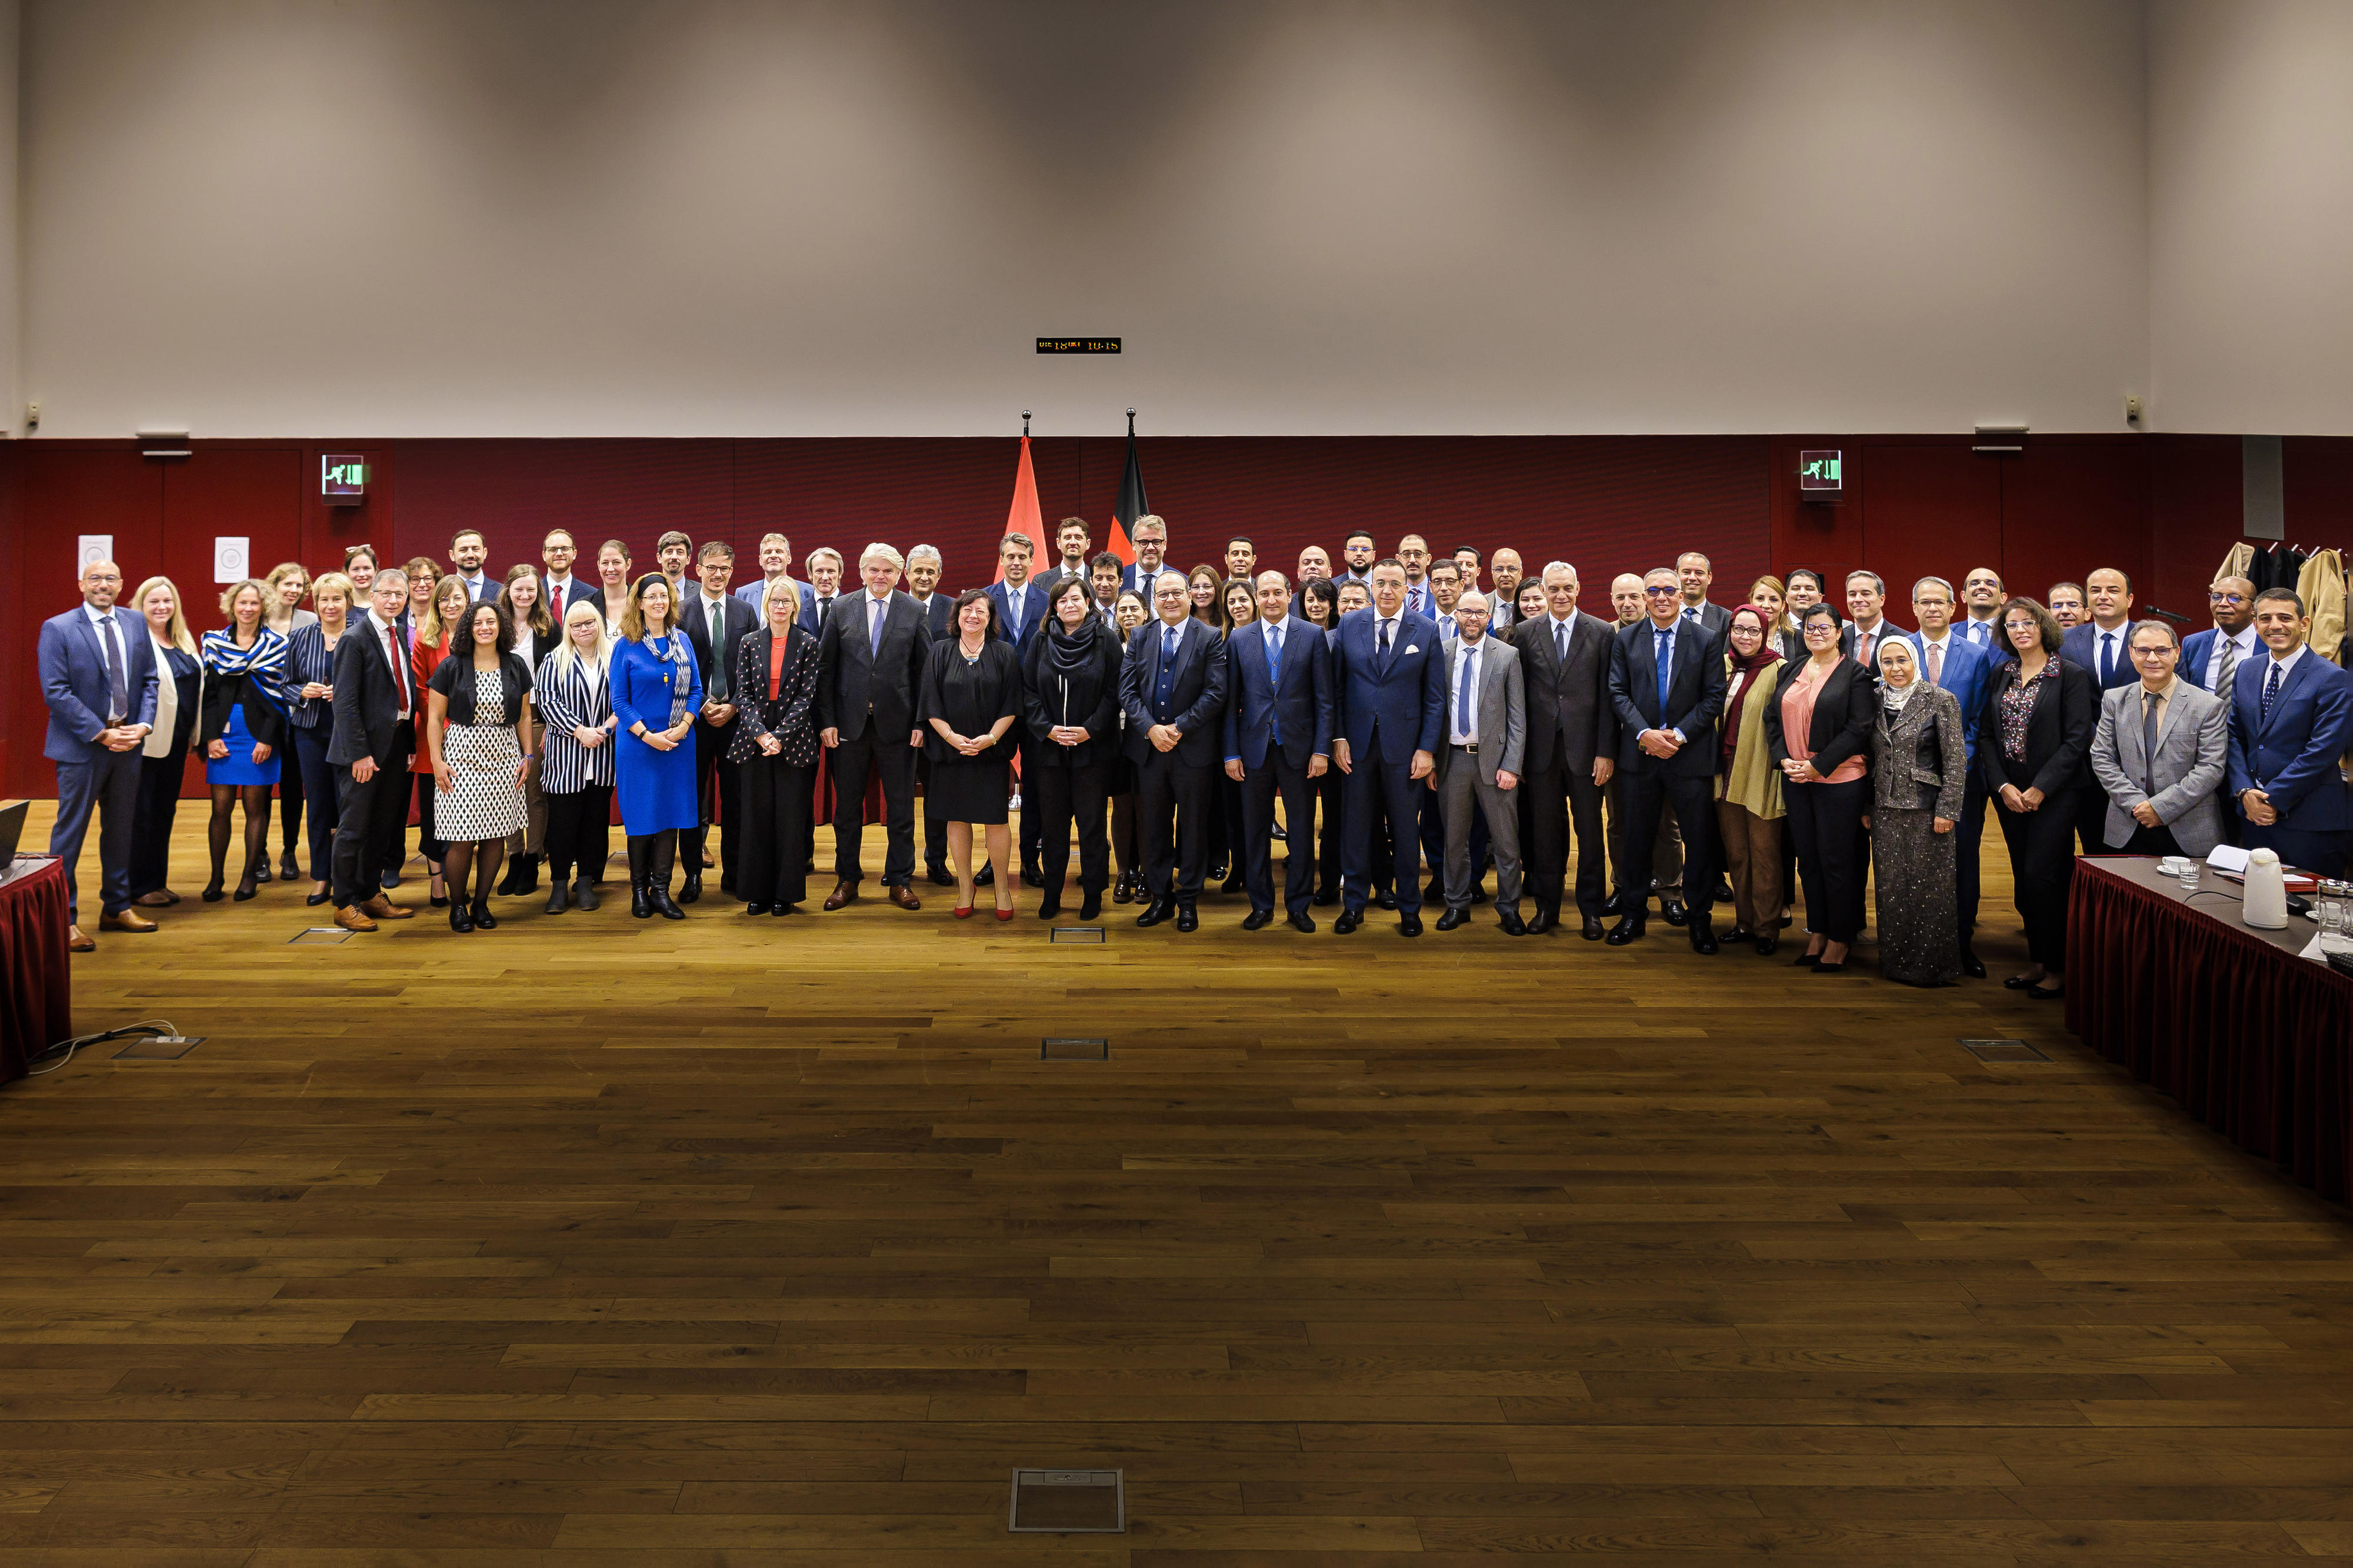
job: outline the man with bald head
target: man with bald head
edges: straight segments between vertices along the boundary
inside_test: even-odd
[[[124,583],[120,567],[109,560],[86,564],[79,579],[81,605],[43,623],[37,640],[37,667],[49,717],[44,753],[55,765],[59,797],[48,852],[63,860],[69,892],[69,946],[73,952],[91,951],[96,941],[79,927],[77,868],[93,809],[100,816],[102,929],[143,933],[157,928],[132,905],[129,876],[130,846],[144,740],[155,720],[158,680],[152,637],[142,616],[116,607]]]

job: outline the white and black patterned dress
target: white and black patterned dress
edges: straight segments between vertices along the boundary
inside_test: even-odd
[[[436,835],[448,841],[461,843],[500,839],[524,827],[527,803],[516,781],[521,758],[514,717],[509,713],[501,669],[476,672],[474,724],[447,723],[441,750],[451,778],[449,789],[435,796]]]

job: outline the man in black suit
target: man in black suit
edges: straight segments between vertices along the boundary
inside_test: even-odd
[[[1089,525],[1082,518],[1066,517],[1057,525],[1055,538],[1059,554],[1056,563],[1035,574],[1032,580],[1037,588],[1049,595],[1063,577],[1073,575],[1086,578],[1090,570],[1091,541]]]
[[[1684,619],[1697,622],[1707,633],[1720,639],[1729,626],[1730,612],[1721,605],[1709,602],[1708,595],[1713,582],[1712,561],[1703,553],[1693,550],[1679,555],[1675,568],[1681,597],[1680,613]]]
[[[1615,773],[1620,726],[1609,687],[1616,626],[1577,610],[1579,581],[1572,564],[1556,560],[1543,569],[1547,615],[1520,623],[1511,633],[1524,678],[1526,731],[1521,786],[1530,816],[1529,884],[1534,910],[1527,930],[1541,933],[1560,923],[1567,860],[1568,829],[1574,824],[1577,868],[1577,897],[1585,940],[1601,940],[1609,879],[1603,813],[1604,789]]]
[[[686,597],[676,617],[695,653],[705,698],[693,730],[697,776],[698,826],[682,836],[679,854],[688,870],[677,899],[682,903],[697,901],[702,893],[704,849],[711,826],[715,822],[726,827],[720,847],[722,890],[734,891],[739,837],[732,822],[738,789],[740,765],[726,760],[740,714],[733,685],[739,643],[759,628],[760,619],[750,605],[727,591],[733,570],[733,548],[723,541],[708,541],[701,547],[697,560],[698,588]]]
[[[489,548],[482,534],[476,529],[459,530],[451,538],[448,552],[452,574],[466,581],[470,598],[476,604],[494,601],[503,587],[502,580],[485,571]]]
[[[1718,950],[1712,930],[1714,805],[1712,784],[1717,759],[1717,724],[1728,684],[1720,641],[1682,616],[1682,587],[1677,571],[1656,568],[1644,578],[1646,618],[1619,632],[1612,653],[1610,691],[1620,727],[1621,793],[1629,816],[1627,834],[1630,887],[1648,887],[1653,842],[1662,811],[1671,801],[1686,839],[1683,887],[1690,940],[1695,952],[1710,955]],[[1625,945],[1644,934],[1647,910],[1638,904],[1608,932],[1610,945]]]
[[[1048,618],[1047,594],[1029,580],[1035,543],[1018,531],[1008,533],[1000,542],[1001,581],[987,588],[997,608],[997,636],[1012,643],[1020,667],[1026,670],[1032,647],[1043,632]],[[1037,888],[1043,885],[1040,842],[1043,815],[1032,795],[1022,795],[1018,839],[1024,884]],[[1023,782],[1036,776],[1035,738],[1018,717],[1002,739],[1014,744]]]
[[[334,924],[350,931],[375,931],[379,921],[409,919],[415,910],[393,904],[382,890],[383,844],[388,822],[405,822],[409,795],[417,702],[406,648],[394,624],[408,596],[407,578],[399,568],[380,569],[371,586],[371,608],[336,645],[333,662],[332,731],[327,761],[337,768],[343,787],[332,856]]]
[[[1155,619],[1137,626],[1130,638],[1120,682],[1121,703],[1127,719],[1125,748],[1137,771],[1136,807],[1149,904],[1137,920],[1138,926],[1153,926],[1175,917],[1179,932],[1198,928],[1197,906],[1206,865],[1206,821],[1213,768],[1220,754],[1228,678],[1227,662],[1216,631],[1191,616],[1185,574],[1166,569],[1151,584]]]
[[[904,562],[907,591],[923,616],[926,635],[934,643],[953,636],[954,596],[939,589],[944,570],[944,559],[937,547],[921,542],[908,552]],[[918,783],[923,796],[923,857],[927,879],[936,886],[954,886],[956,879],[947,867],[945,856],[946,823],[932,810],[930,757],[919,750],[916,763]],[[989,877],[988,868],[984,868],[981,876]]]
[[[911,911],[921,907],[912,889],[914,861],[913,802],[916,750],[923,739],[915,722],[916,704],[932,641],[913,597],[894,588],[905,563],[896,551],[880,542],[868,545],[860,561],[864,592],[836,600],[821,634],[818,705],[821,739],[830,752],[836,806],[837,886],[822,907],[835,911],[858,898],[865,792],[870,775],[879,773],[884,799],[887,848],[882,880],[892,902]]]
[[[1271,922],[1274,909],[1271,847],[1278,794],[1287,820],[1301,829],[1286,840],[1285,900],[1289,922],[1298,931],[1310,933],[1316,928],[1308,911],[1314,889],[1314,783],[1327,771],[1333,710],[1326,641],[1320,628],[1289,615],[1289,587],[1279,570],[1261,573],[1253,587],[1261,617],[1230,634],[1226,644],[1229,699],[1225,721],[1225,766],[1228,776],[1242,784],[1245,879],[1252,908],[1242,927],[1254,931]]]

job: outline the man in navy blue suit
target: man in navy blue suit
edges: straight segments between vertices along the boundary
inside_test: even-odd
[[[2083,587],[2089,617],[2064,632],[2060,658],[2091,672],[2098,694],[2139,682],[2131,659],[2129,639],[2134,626],[2129,614],[2135,599],[2127,574],[2117,568],[2097,568],[2086,575]],[[2108,852],[2105,838],[2107,804],[2105,791],[2092,788],[2077,791],[2077,829],[2083,853],[2094,855]]]
[[[1049,616],[1047,593],[1029,580],[1036,542],[1018,531],[1008,533],[1000,542],[1001,582],[991,584],[987,591],[996,603],[998,636],[1013,644],[1021,668],[1027,670],[1030,652]],[[1032,795],[1023,795],[1018,839],[1024,885],[1043,887],[1040,847],[1043,816],[1034,805]],[[1023,785],[1035,775],[1034,738],[1017,717],[1007,736],[1016,743]]]
[[[1331,679],[1322,630],[1289,614],[1289,587],[1279,570],[1260,573],[1254,589],[1261,617],[1232,633],[1226,643],[1229,698],[1225,725],[1225,772],[1242,785],[1247,888],[1252,907],[1242,927],[1254,931],[1271,922],[1273,903],[1271,843],[1278,793],[1287,822],[1298,829],[1289,836],[1284,889],[1289,924],[1303,933],[1316,930],[1309,908],[1315,886],[1313,781],[1326,773],[1334,719]]]
[[[2306,644],[2309,625],[2300,595],[2288,589],[2271,589],[2255,597],[2255,626],[2267,656],[2241,665],[2236,671],[2230,730],[2229,779],[2245,821],[2244,847],[2273,848],[2284,862],[2329,877],[2342,876],[2353,835],[2353,805],[2338,760],[2353,746],[2353,676],[2331,664]]]
[[[1689,937],[1694,952],[1709,955],[1718,951],[1712,929],[1715,815],[1712,785],[1718,752],[1717,724],[1728,685],[1722,644],[1696,621],[1681,616],[1681,582],[1674,569],[1660,567],[1644,576],[1645,619],[1620,630],[1612,654],[1609,694],[1620,721],[1620,748],[1618,774],[1627,815],[1628,887],[1639,889],[1650,885],[1652,852],[1662,808],[1672,803],[1684,838],[1683,891]],[[1606,937],[1610,945],[1624,945],[1644,935],[1647,908],[1637,902]]]
[[[2208,599],[2213,625],[2183,639],[2177,677],[2222,698],[2227,708],[2233,698],[2236,670],[2263,655],[2264,649],[2253,626],[2257,586],[2245,577],[2219,577],[2210,585]],[[2217,792],[2221,807],[2221,819],[2224,840],[2235,846],[2241,843],[2244,822],[2227,774]]]
[[[1215,631],[1191,615],[1185,576],[1166,569],[1152,584],[1155,618],[1137,626],[1129,640],[1120,679],[1121,702],[1126,720],[1125,752],[1137,769],[1136,803],[1140,852],[1151,901],[1135,923],[1145,928],[1174,918],[1180,933],[1198,929],[1197,905],[1206,868],[1208,813],[1213,762],[1221,752],[1229,668]]]
[[[1165,521],[1154,514],[1145,513],[1136,518],[1129,531],[1130,538],[1136,553],[1136,562],[1126,568],[1122,583],[1123,590],[1134,590],[1149,605],[1154,599],[1155,576],[1163,569],[1167,531]]]
[[[1361,924],[1375,841],[1376,805],[1385,807],[1393,840],[1395,890],[1404,936],[1420,935],[1421,889],[1418,872],[1419,812],[1428,791],[1422,784],[1434,770],[1446,696],[1444,662],[1435,624],[1404,610],[1408,587],[1404,565],[1391,558],[1376,564],[1369,574],[1373,605],[1345,617],[1334,644],[1335,705],[1332,759],[1348,777],[1344,795],[1344,910],[1334,929],[1347,935]]]
[[[77,865],[93,811],[100,816],[101,921],[104,930],[152,932],[156,925],[133,908],[129,890],[129,854],[143,743],[154,720],[158,680],[152,637],[139,615],[116,609],[123,577],[114,562],[89,563],[79,578],[83,604],[42,624],[36,659],[49,714],[44,754],[55,764],[59,799],[48,851],[62,859],[69,890],[69,948],[79,952],[93,950],[96,942],[79,926]]]
[[[1957,836],[1957,900],[1961,963],[1965,973],[1984,979],[1985,967],[1973,952],[1973,932],[1980,889],[1979,847],[1989,796],[1974,763],[1986,691],[1995,665],[1989,655],[1952,625],[1957,607],[1952,584],[1939,577],[1924,577],[1914,585],[1911,603],[1920,630],[1910,635],[1923,679],[1953,694],[1961,710],[1966,751],[1970,762]]]

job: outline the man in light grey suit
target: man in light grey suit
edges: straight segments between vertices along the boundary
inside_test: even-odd
[[[2140,680],[2105,692],[2091,755],[2092,770],[2108,797],[2103,833],[2107,848],[2122,853],[2205,856],[2221,838],[2222,820],[2215,792],[2228,762],[2228,708],[2224,700],[2176,676],[2179,647],[2169,624],[2153,619],[2135,626],[2128,640],[2130,656]]]
[[[1522,890],[1517,800],[1525,737],[1524,679],[1516,647],[1487,635],[1489,613],[1485,596],[1472,590],[1457,598],[1453,614],[1458,635],[1446,640],[1446,709],[1433,783],[1443,824],[1446,910],[1435,924],[1440,932],[1466,923],[1473,878],[1470,848],[1474,813],[1484,815],[1497,874],[1495,905],[1505,934],[1520,936],[1525,929],[1517,910]]]

